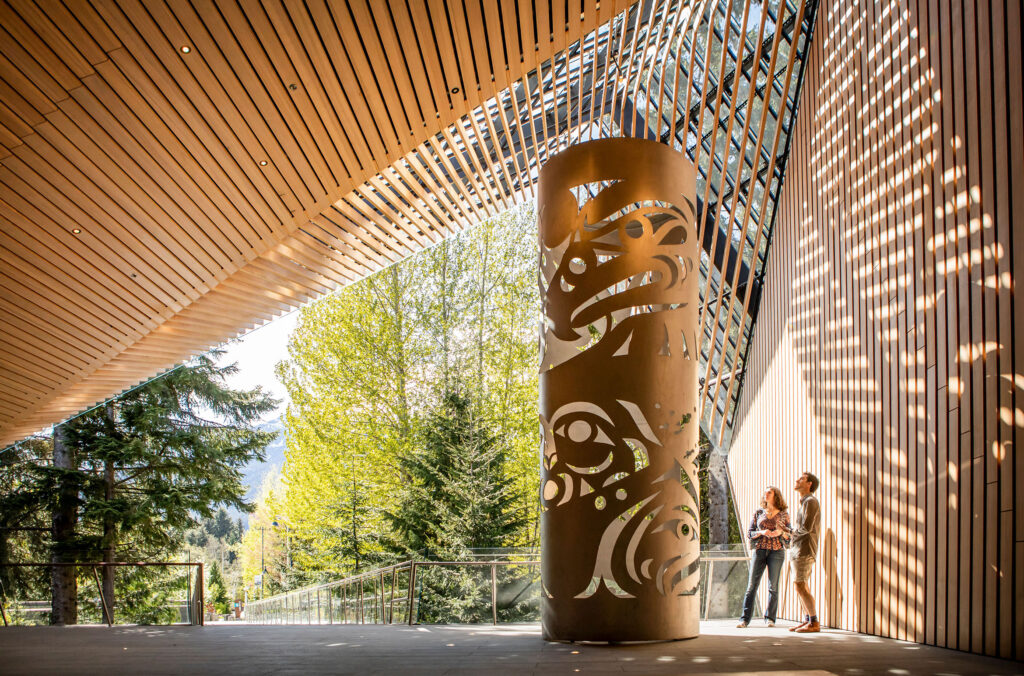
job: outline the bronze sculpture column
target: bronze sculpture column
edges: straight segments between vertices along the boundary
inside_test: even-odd
[[[665,640],[697,636],[699,615],[699,542],[698,487],[695,464],[698,440],[697,384],[699,248],[697,244],[694,167],[688,158],[670,147],[653,141],[620,138],[592,141],[575,146],[550,159],[540,172],[538,202],[543,323],[541,331],[540,412],[543,437],[541,490],[543,629],[545,638],[556,640]]]

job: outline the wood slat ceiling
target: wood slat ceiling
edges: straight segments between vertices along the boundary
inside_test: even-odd
[[[731,222],[749,250],[732,252],[743,265],[706,255],[705,314],[716,322],[705,334],[706,388],[716,383],[709,429],[729,416],[741,339],[723,349],[722,337],[750,334],[729,325],[748,321],[752,282],[733,312],[735,280],[721,281],[721,270],[764,269],[762,233],[769,225],[781,175],[774,166],[788,128],[779,111],[795,103],[795,68],[813,16],[802,3],[767,2],[754,20],[750,0],[538,3],[521,0],[321,1],[56,3],[9,0],[0,5],[0,446],[61,420],[326,292],[357,280],[531,195],[540,164],[573,141],[608,135],[644,135],[684,148],[699,166],[710,223]],[[725,119],[749,104],[750,118],[736,127]],[[714,253],[719,227],[705,232],[706,249]]]

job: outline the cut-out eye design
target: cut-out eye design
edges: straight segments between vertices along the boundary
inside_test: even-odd
[[[564,437],[577,444],[592,443],[615,445],[612,440],[602,427],[601,421],[597,417],[586,414],[578,414],[565,417],[555,429],[555,434]]]

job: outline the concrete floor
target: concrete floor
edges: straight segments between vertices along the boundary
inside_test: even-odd
[[[234,622],[201,627],[24,627],[0,628],[0,673],[4,675],[139,674],[396,674],[404,676],[423,674],[683,674],[888,674],[1024,674],[1024,664],[974,656],[965,653],[838,631],[827,631],[815,636],[790,633],[784,627],[735,629],[732,622],[706,622],[699,638],[680,642],[616,646],[548,643],[541,640],[538,625],[389,626],[250,626]]]

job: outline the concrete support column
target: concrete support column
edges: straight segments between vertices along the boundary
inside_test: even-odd
[[[698,256],[694,167],[682,153],[653,141],[621,138],[586,142],[553,157],[541,171],[538,198],[541,282],[544,317],[540,379],[540,413],[543,436],[542,471],[542,566],[544,635],[547,639],[616,641],[674,639],[697,636],[699,615],[699,537],[697,456]]]

